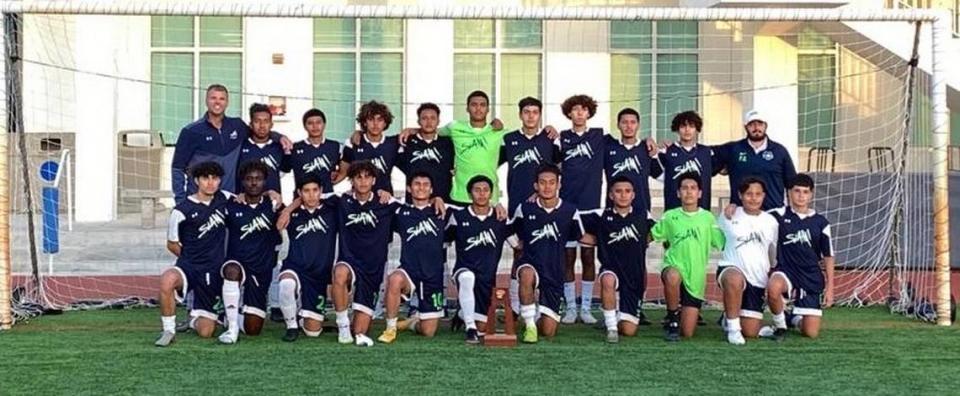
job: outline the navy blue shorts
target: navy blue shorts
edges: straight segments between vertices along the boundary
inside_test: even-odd
[[[346,265],[351,271],[353,281],[351,285],[351,289],[353,294],[353,302],[352,306],[353,310],[364,313],[372,317],[374,314],[374,308],[380,296],[380,287],[383,282],[383,265],[378,266],[379,270],[370,272],[365,271],[352,263],[341,261],[336,265]]]
[[[780,271],[776,271],[770,276],[778,275],[787,280],[787,291],[784,296],[793,302],[793,309],[792,313],[795,315],[808,316],[822,316],[821,296],[821,292],[814,292],[801,286],[799,281],[791,278],[787,273]]]
[[[332,271],[321,268],[304,269],[292,263],[285,262],[281,268],[281,274],[286,273],[292,273],[297,279],[300,304],[300,316],[321,321],[324,320],[324,316],[326,304],[327,287],[331,284]]]
[[[180,272],[183,278],[184,282],[183,288],[177,293],[181,299],[188,293],[192,291],[194,295],[193,305],[190,312],[190,317],[203,317],[217,322],[219,313],[222,309],[222,295],[223,279],[219,268],[213,269],[203,269],[190,265],[185,265],[177,264],[174,268]]]
[[[641,301],[645,292],[646,282],[646,276],[645,269],[641,270],[627,272],[617,268],[604,268],[602,266],[598,279],[600,279],[606,274],[612,274],[616,280],[616,289],[619,295],[619,303],[618,310],[621,316],[621,320],[630,322],[634,324],[639,324],[639,317]]]
[[[243,285],[243,308],[242,313],[257,316],[261,318],[266,318],[267,302],[267,298],[270,285],[272,281],[273,273],[272,269],[268,269],[264,271],[254,272],[245,269],[245,277]]]
[[[765,306],[766,289],[752,285],[750,282],[745,280],[745,287],[742,293],[741,300],[741,304],[739,316],[749,318],[762,320]],[[732,266],[717,267],[716,274],[717,286],[722,288],[720,278],[724,270],[731,268],[737,268]],[[738,268],[737,271],[742,272]]]
[[[539,292],[538,309],[539,313],[543,316],[547,316],[555,321],[559,322],[560,318],[559,312],[563,298],[563,288],[562,283],[554,282],[546,282],[542,281],[539,271],[536,266],[529,264],[521,264],[516,268],[516,273],[519,279],[519,273],[522,268],[527,267],[533,269],[535,274],[535,289]]]
[[[408,297],[417,296],[419,300],[417,307],[418,315],[420,319],[435,319],[442,318],[444,314],[443,311],[445,305],[444,300],[444,289],[442,279],[438,281],[432,281],[420,279],[416,276],[413,276],[401,267],[395,271],[401,271],[405,276],[409,283],[411,293]]]
[[[475,279],[473,291],[475,303],[475,308],[474,317],[477,322],[487,322],[487,314],[490,307],[490,303],[496,278],[496,273],[482,273],[466,268],[461,267],[453,270],[453,280],[455,285],[459,290],[459,275],[467,271],[473,272]]]

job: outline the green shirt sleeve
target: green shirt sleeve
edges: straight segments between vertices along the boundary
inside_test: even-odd
[[[662,220],[656,223],[651,230],[651,234],[654,240],[657,241],[662,242],[666,240],[666,230],[667,232],[666,226],[667,220],[665,216]]]
[[[711,212],[712,222],[712,226],[710,232],[710,243],[713,248],[719,251],[723,251],[725,247],[726,238],[723,232],[717,223],[716,219]]]
[[[448,137],[451,135],[451,127],[452,123],[450,123],[446,125],[440,128],[439,127],[438,134],[439,136],[443,136]]]

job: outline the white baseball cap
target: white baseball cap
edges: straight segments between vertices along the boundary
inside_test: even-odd
[[[760,121],[766,123],[765,118],[760,112],[759,110],[755,109],[751,109],[744,114],[743,119],[744,119],[743,124],[746,125],[753,121]]]

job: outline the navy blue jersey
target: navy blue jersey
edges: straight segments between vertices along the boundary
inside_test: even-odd
[[[277,209],[279,205],[263,195],[260,202],[255,205],[241,203],[231,200],[226,207],[227,224],[229,233],[227,247],[227,259],[237,261],[248,269],[258,273],[271,268],[276,264],[277,253],[276,248],[280,242],[280,235],[275,226],[277,217]]]
[[[197,187],[189,173],[191,167],[204,162],[211,161],[219,163],[224,171],[220,188],[225,191],[232,192],[236,190],[235,183],[241,144],[249,137],[249,126],[239,118],[229,117],[224,117],[219,128],[210,123],[205,112],[201,118],[185,126],[179,134],[171,164],[172,189],[176,203],[182,202],[187,196],[196,192]],[[278,134],[271,137],[279,138]]]
[[[225,260],[227,228],[226,221],[226,207],[232,198],[224,192],[218,192],[209,203],[204,203],[197,201],[191,196],[176,205],[171,213],[168,225],[168,241],[181,243],[181,253],[177,260],[177,266],[187,266],[204,271],[218,270]]]
[[[721,170],[721,166],[715,166],[716,152],[712,147],[699,144],[688,150],[678,143],[674,143],[658,154],[659,163],[663,171],[664,194],[664,211],[683,206],[678,196],[679,186],[679,177],[686,173],[694,173],[700,176],[702,194],[698,205],[705,210],[711,210],[711,178]]]
[[[564,281],[565,248],[567,241],[577,241],[582,237],[583,229],[577,209],[574,205],[561,200],[558,205],[549,211],[543,208],[539,200],[536,202],[525,202],[520,205],[515,213],[512,224],[516,233],[522,244],[522,253],[520,264],[531,264],[537,269],[541,284],[547,287],[559,287]]]
[[[404,269],[411,278],[427,283],[442,285],[446,259],[446,251],[444,247],[445,229],[448,220],[449,212],[442,217],[436,214],[436,210],[431,204],[420,209],[408,203],[397,208],[393,226],[401,241],[400,268]]]
[[[302,206],[291,213],[287,231],[289,242],[289,250],[284,264],[300,270],[306,273],[317,271],[331,270],[335,259],[337,237],[339,229],[339,219],[337,209],[324,200],[319,207],[309,210]]]
[[[308,174],[312,174],[320,180],[323,192],[331,192],[333,188],[331,178],[331,174],[336,168],[340,161],[343,148],[339,142],[324,138],[324,142],[319,145],[314,145],[307,140],[300,141],[294,144],[291,154],[285,158],[282,170],[286,172],[292,171],[294,175],[295,185],[299,185],[300,181]]]
[[[562,172],[560,198],[582,211],[597,209],[601,207],[604,144],[606,140],[603,130],[599,128],[592,128],[582,134],[578,134],[570,130],[561,131],[560,142],[560,147],[562,159]]]
[[[766,187],[766,194],[762,207],[763,211],[781,207],[785,205],[785,187],[797,174],[792,160],[786,148],[767,138],[766,147],[758,151],[750,145],[748,139],[728,143],[714,148],[718,155],[718,159],[726,169],[729,175],[731,190],[735,192],[740,183],[749,176],[753,176],[762,180]],[[742,205],[737,193],[731,193],[731,203]]]
[[[252,161],[259,161],[266,165],[269,171],[266,177],[264,187],[265,191],[271,190],[281,194],[280,175],[285,157],[282,146],[278,140],[271,139],[266,143],[256,143],[251,139],[248,138],[241,146],[238,163],[236,189],[235,193],[243,192],[242,176],[239,172],[242,165],[247,162]]]
[[[777,261],[776,270],[784,272],[792,282],[794,288],[798,288],[814,293],[819,293],[823,291],[825,282],[820,263],[823,258],[833,256],[829,221],[823,216],[812,211],[805,215],[801,215],[786,207],[769,211],[779,221],[779,233],[777,249]]]
[[[594,213],[583,215],[583,221],[585,232],[595,236],[599,259],[603,270],[611,270],[619,275],[627,271],[635,272],[639,269],[645,268],[645,253],[648,246],[647,238],[654,223],[647,212],[641,212],[635,209],[625,216],[618,213],[611,207],[598,214]]]
[[[339,241],[339,254],[338,261],[348,262],[355,271],[361,271],[373,275],[381,273],[387,260],[388,246],[392,239],[393,225],[395,212],[400,204],[396,201],[386,204],[381,204],[375,195],[371,195],[371,199],[365,202],[361,202],[352,195],[346,195],[332,196],[325,200],[328,204],[336,205],[337,209],[340,236]]]
[[[364,134],[359,145],[355,147],[348,142],[343,153],[343,160],[349,163],[364,160],[370,160],[378,170],[374,191],[383,190],[393,194],[394,192],[391,181],[391,173],[397,161],[400,145],[397,136],[384,136],[379,144],[373,145]]]
[[[418,135],[414,135],[407,141],[406,146],[401,146],[395,165],[403,172],[408,179],[416,172],[425,172],[431,176],[434,196],[441,197],[445,202],[449,202],[454,163],[454,149],[452,141],[449,137],[438,137],[428,143]],[[410,202],[409,193],[406,202]]]
[[[536,181],[536,171],[543,164],[558,164],[560,160],[559,146],[542,131],[532,137],[528,137],[522,131],[518,130],[507,134],[503,137],[504,142],[501,149],[500,162],[506,163],[508,168],[507,173],[508,213],[513,213],[520,204],[525,201],[535,192],[533,187]]]
[[[633,207],[642,213],[650,211],[651,203],[649,185],[649,177],[659,177],[662,172],[658,161],[650,156],[644,141],[639,141],[629,148],[614,137],[607,135],[605,144],[604,157],[604,172],[608,185],[615,178],[622,176],[626,177],[633,183],[635,194]],[[607,206],[612,206],[608,199]]]
[[[455,269],[465,268],[472,271],[479,276],[487,275],[491,277],[495,275],[497,270],[506,238],[512,234],[511,227],[504,221],[498,220],[492,208],[488,215],[481,218],[473,212],[472,205],[465,209],[459,210],[452,214],[449,224],[448,231],[449,239],[455,242],[456,256]]]

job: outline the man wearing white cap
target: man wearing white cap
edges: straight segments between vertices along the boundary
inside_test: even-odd
[[[761,179],[767,188],[767,192],[762,207],[764,211],[785,206],[785,185],[796,176],[795,167],[788,151],[784,146],[769,139],[766,132],[768,126],[763,115],[760,111],[753,109],[744,114],[744,128],[747,134],[747,138],[737,141],[730,142],[715,148],[719,164],[713,165],[724,167],[729,176],[730,186],[739,186],[747,177],[753,176]],[[739,196],[731,193],[731,203],[742,207]]]

